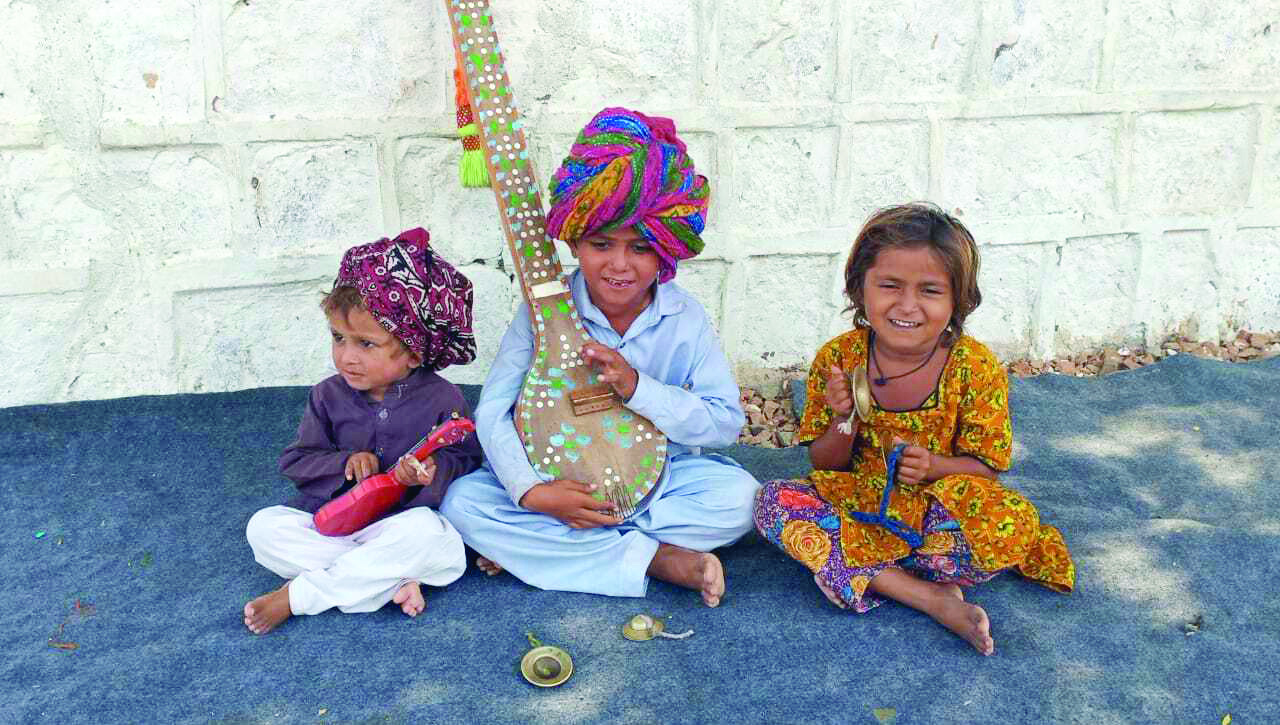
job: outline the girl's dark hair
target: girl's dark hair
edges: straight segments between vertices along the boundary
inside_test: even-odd
[[[881,251],[900,248],[927,248],[936,253],[949,273],[953,300],[953,310],[948,328],[943,332],[942,343],[949,346],[963,333],[963,321],[979,306],[982,298],[978,283],[979,255],[975,241],[963,224],[932,203],[916,202],[879,209],[868,219],[857,236],[845,268],[845,294],[849,302],[846,311],[853,311],[856,327],[868,326],[863,296],[866,273]]]

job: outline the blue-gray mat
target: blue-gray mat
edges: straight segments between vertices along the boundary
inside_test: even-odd
[[[277,452],[291,440],[306,394],[300,387],[0,409],[0,479],[3,483],[0,626],[5,652],[0,722],[887,722],[1218,722],[1229,712],[1237,724],[1273,721],[1277,714],[1280,529],[1279,453],[1280,359],[1235,366],[1181,356],[1147,367],[1098,379],[1045,376],[1013,382],[1017,460],[1007,483],[1027,493],[1048,521],[1061,528],[1078,564],[1078,591],[1064,597],[1008,574],[969,594],[990,613],[998,653],[986,659],[919,613],[891,604],[862,617],[837,610],[823,599],[806,571],[754,535],[722,552],[730,591],[719,609],[705,609],[695,594],[655,581],[644,600],[537,591],[505,575],[490,579],[472,569],[454,585],[429,592],[426,613],[413,621],[391,606],[371,615],[328,614],[295,618],[265,638],[247,634],[240,619],[244,602],[280,583],[252,561],[242,530],[253,510],[282,501],[290,486],[274,472]],[[543,690],[525,683],[516,672],[529,632],[572,653],[576,670],[565,686]],[[804,474],[804,450],[728,450],[762,479]],[[639,611],[663,616],[673,630],[695,629],[686,640],[625,641],[619,626]]]

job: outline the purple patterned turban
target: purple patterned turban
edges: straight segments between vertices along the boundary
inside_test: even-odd
[[[420,227],[403,232],[395,240],[385,239],[351,248],[344,254],[334,287],[349,286],[357,289],[367,310],[387,330],[423,359],[423,366],[432,370],[440,370],[450,365],[470,363],[475,357],[476,350],[472,326],[473,291],[470,281],[430,248],[428,232]]]
[[[597,114],[578,136],[568,156],[555,172],[550,185],[551,207],[548,217],[548,234],[565,242],[575,242],[602,232],[633,226],[648,241],[659,257],[659,283],[673,279],[678,261],[696,256],[704,247],[701,237],[710,193],[707,178],[698,174],[670,118],[649,117],[623,108],[607,108]]]

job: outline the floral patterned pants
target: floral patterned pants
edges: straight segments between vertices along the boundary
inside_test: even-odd
[[[923,544],[901,560],[860,567],[847,565],[840,543],[840,515],[832,504],[822,499],[807,481],[776,480],[765,483],[757,495],[754,518],[757,530],[767,539],[807,567],[856,612],[863,613],[883,603],[886,599],[867,589],[871,580],[887,568],[896,567],[927,581],[970,586],[987,581],[1000,573],[981,570],[972,565],[970,548],[957,523],[939,503],[932,502],[924,518]]]

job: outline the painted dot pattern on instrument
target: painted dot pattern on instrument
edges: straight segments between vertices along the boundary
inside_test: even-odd
[[[605,417],[603,440],[596,439],[569,423],[561,422],[558,431],[539,433],[533,421],[538,411],[569,407],[568,395],[582,385],[599,385],[599,376],[577,352],[590,338],[573,303],[553,241],[547,236],[546,223],[523,129],[524,124],[516,111],[487,0],[452,0],[450,9],[458,48],[476,122],[499,200],[499,211],[507,227],[515,264],[532,313],[537,352],[522,387],[517,408],[517,426],[532,466],[541,475],[561,478],[566,467],[580,461],[588,448],[615,448],[626,452],[636,446],[652,446],[653,453],[645,455],[638,466],[629,466],[632,476],[609,467],[602,475],[596,497],[620,502],[627,513],[656,485],[667,457],[666,438],[648,422],[626,411]],[[535,299],[532,293],[535,286],[562,282],[558,292]]]

